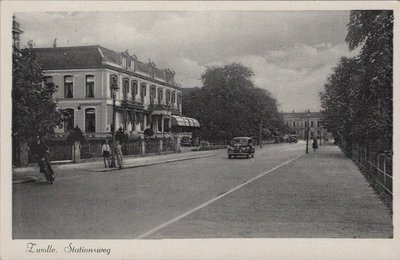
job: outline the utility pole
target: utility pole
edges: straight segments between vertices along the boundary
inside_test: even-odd
[[[259,136],[260,144],[260,148],[262,148],[262,119],[260,122]]]
[[[308,141],[309,137],[309,130],[310,128],[309,123],[310,115],[310,111],[308,108],[307,115],[307,132],[306,147],[306,153],[308,153],[308,147],[309,139]]]

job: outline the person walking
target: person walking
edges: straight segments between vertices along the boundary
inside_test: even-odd
[[[318,150],[318,141],[314,136],[312,146],[314,151],[316,151],[317,148]]]
[[[103,154],[105,168],[110,167],[110,155],[111,151],[110,147],[108,143],[108,139],[106,139],[103,144],[102,147],[102,156]]]
[[[40,172],[44,174],[47,181],[52,185],[55,178],[54,175],[54,172],[51,166],[51,162],[49,157],[50,155],[49,148],[41,137],[38,136],[35,141],[31,146],[32,154],[36,157]]]
[[[119,166],[119,169],[122,169],[123,165],[123,158],[122,147],[119,141],[116,141],[115,149],[115,153],[117,158],[117,162]]]

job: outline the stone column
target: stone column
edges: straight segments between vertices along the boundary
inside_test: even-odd
[[[163,150],[163,140],[161,137],[159,140],[159,154],[161,154]]]
[[[176,148],[176,152],[179,152],[177,153],[181,152],[181,148],[180,144],[181,140],[181,137],[178,133],[176,136],[176,145],[175,143]]]
[[[143,139],[145,138],[141,139],[141,155],[144,155],[146,153],[145,144],[145,139]]]
[[[81,159],[81,146],[80,141],[75,141],[73,145],[72,146],[72,161],[75,163],[79,163]]]

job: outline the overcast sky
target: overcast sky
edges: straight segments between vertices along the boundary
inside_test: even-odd
[[[128,50],[130,54],[135,54],[141,61],[153,60],[159,68],[170,68],[176,71],[176,81],[184,87],[202,86],[200,78],[207,66],[227,64],[233,62],[238,62],[251,68],[255,74],[253,81],[259,87],[268,89],[278,101],[280,111],[303,111],[308,108],[315,112],[321,108],[318,94],[323,88],[324,83],[341,57],[356,55],[349,51],[345,43],[346,28],[349,18],[349,11],[289,11],[285,12],[269,11],[191,11],[174,12],[142,11],[140,12],[27,13],[16,13],[17,19],[21,24],[21,28],[24,32],[21,36],[22,47],[29,40],[33,40],[37,47],[51,47],[56,37],[58,46],[100,45],[116,51]]]

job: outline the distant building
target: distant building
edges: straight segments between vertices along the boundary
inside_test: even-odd
[[[13,42],[13,48],[18,49],[20,49],[20,34],[24,32],[20,29],[20,25],[16,20],[16,18],[17,17],[13,16],[12,32]]]
[[[116,52],[98,45],[89,46],[41,48],[36,48],[38,60],[42,67],[45,77],[45,84],[56,84],[58,91],[53,95],[58,108],[68,112],[71,116],[70,120],[60,129],[55,130],[60,137],[77,125],[87,136],[98,137],[104,136],[111,132],[112,126],[113,102],[111,88],[112,83],[120,86],[116,96],[116,130],[122,128],[126,133],[142,135],[145,129],[150,128],[157,134],[168,132],[174,127],[195,128],[200,126],[196,119],[182,117],[182,88],[176,84],[174,78],[175,72],[168,69],[158,69],[155,63],[150,60],[146,63],[139,61],[135,55],[131,55],[127,52]]]
[[[307,112],[294,112],[289,113],[282,112],[285,123],[290,129],[290,133],[298,135],[298,139],[306,139],[307,123],[308,123]],[[310,126],[310,138],[316,137],[320,137],[321,133],[324,134],[325,132],[322,125],[322,120],[323,116],[321,112],[310,112],[310,116],[309,120]]]

